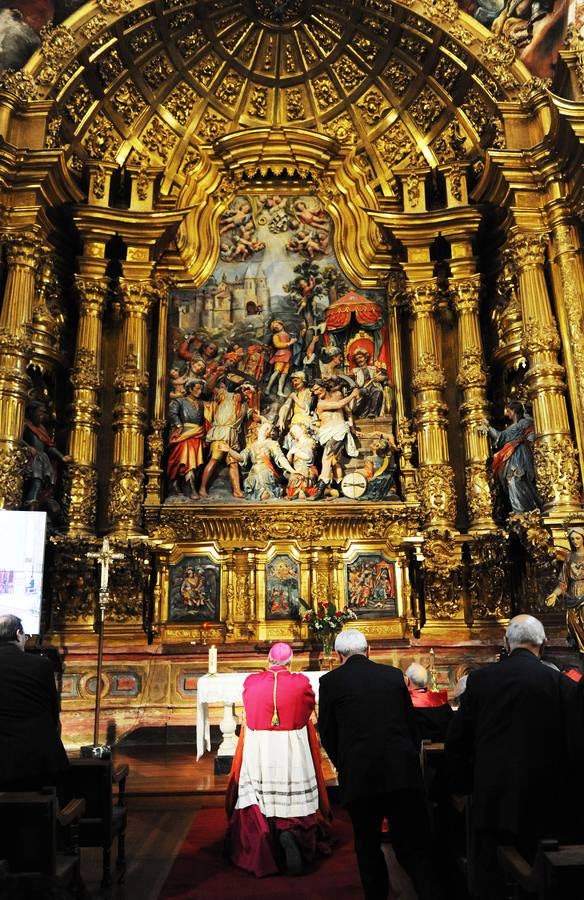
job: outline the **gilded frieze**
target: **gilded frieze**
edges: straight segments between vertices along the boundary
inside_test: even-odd
[[[107,20],[101,13],[93,16],[90,20],[82,26],[80,30],[84,37],[88,42],[92,42],[107,26]]]

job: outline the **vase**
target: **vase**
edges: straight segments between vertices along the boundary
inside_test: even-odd
[[[335,633],[332,631],[325,631],[322,636],[323,660],[329,660],[333,658],[334,652]]]

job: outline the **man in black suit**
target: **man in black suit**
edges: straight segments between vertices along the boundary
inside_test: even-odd
[[[458,712],[450,725],[446,740],[446,752],[455,794],[471,794],[473,895],[490,899],[502,896],[496,869],[496,848],[498,844],[513,845],[530,861],[533,857],[539,839],[549,837],[564,840],[579,840],[577,820],[581,807],[575,795],[578,779],[574,777],[582,762],[576,758],[582,727],[578,706],[577,687],[558,671],[543,664],[540,657],[546,638],[542,623],[530,615],[519,615],[512,619],[506,631],[505,645],[509,655],[497,662],[470,673]]]
[[[322,676],[319,686],[319,727],[322,744],[337,769],[341,798],[351,817],[361,880],[366,900],[385,900],[389,891],[389,879],[381,844],[381,829],[384,816],[389,820],[392,844],[398,861],[411,877],[420,900],[436,900],[440,895],[428,860],[431,837],[419,757],[419,743],[411,702],[402,672],[395,667],[377,664],[368,659],[368,648],[365,636],[356,629],[346,629],[337,636],[335,645],[342,666]]]
[[[0,790],[36,790],[46,785],[57,785],[68,765],[67,757],[59,735],[59,713],[58,698],[52,666],[48,659],[23,652],[26,641],[21,620],[13,615],[1,615],[0,623]]]

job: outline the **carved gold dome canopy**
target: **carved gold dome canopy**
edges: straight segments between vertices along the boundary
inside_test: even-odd
[[[377,198],[394,195],[393,170],[403,165],[434,166],[457,157],[479,163],[487,146],[501,146],[503,139],[497,104],[515,95],[528,76],[512,47],[489,33],[457,8],[455,0],[406,0],[402,3],[373,0],[211,0],[204,2],[103,0],[86,4],[61,26],[49,32],[24,72],[39,99],[53,101],[47,146],[65,148],[70,170],[79,172],[89,160],[156,165],[164,170],[162,193],[178,194],[203,158],[216,170],[215,187],[227,175],[248,175],[266,168],[322,172],[334,158],[356,158]]]

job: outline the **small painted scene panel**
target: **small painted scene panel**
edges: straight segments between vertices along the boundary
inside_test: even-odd
[[[220,566],[206,556],[188,556],[170,568],[169,605],[168,621],[176,621],[214,622],[219,621],[220,607]]]
[[[395,563],[387,559],[383,554],[360,554],[346,567],[347,605],[360,619],[385,618],[396,618],[398,614],[397,604]]]
[[[299,565],[289,554],[278,554],[266,565],[266,605],[265,616],[266,620],[293,619],[298,618],[300,611],[299,597],[300,591],[300,578]]]

